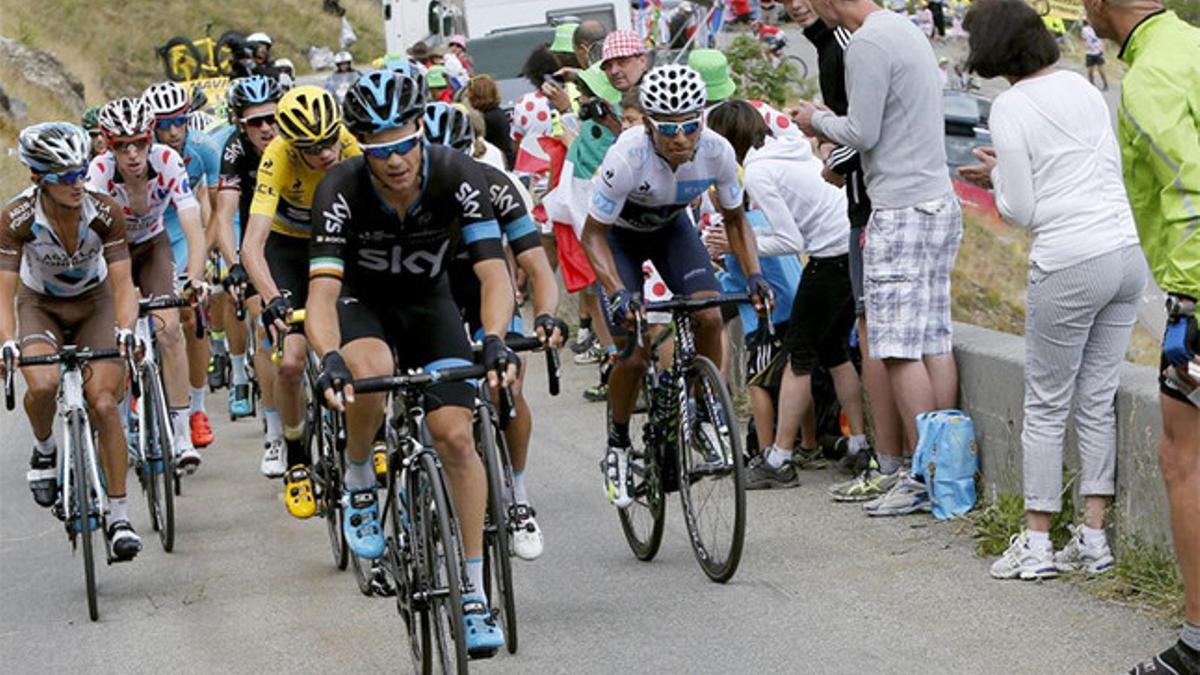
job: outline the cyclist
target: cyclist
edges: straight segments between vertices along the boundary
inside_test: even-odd
[[[189,184],[199,203],[202,223],[208,223],[211,215],[211,203],[208,191],[208,177],[218,163],[210,146],[195,141],[189,131],[191,97],[179,83],[167,81],[154,84],[144,92],[143,97],[149,104],[154,118],[156,140],[176,151],[183,160]],[[197,448],[209,446],[213,440],[213,432],[205,407],[205,387],[208,378],[209,342],[207,334],[196,337],[196,314],[192,308],[184,308],[181,313],[188,363],[190,390],[189,426],[192,442]],[[186,270],[190,252],[179,219],[177,210],[172,204],[163,216],[172,251],[176,273]],[[204,252],[206,259],[209,248],[209,237],[205,237]]]
[[[107,145],[103,134],[100,130],[98,120],[99,106],[93,106],[86,109],[82,116],[81,122],[84,129],[88,134],[90,138],[89,153],[88,157],[89,161],[97,155],[101,154],[107,150]]]
[[[140,98],[120,98],[103,105],[98,121],[107,139],[109,150],[91,161],[88,173],[88,188],[111,195],[122,208],[127,222],[127,236],[134,282],[144,297],[174,296],[175,292],[174,262],[163,216],[170,206],[175,207],[187,243],[188,259],[184,292],[203,302],[206,292],[202,281],[205,257],[199,205],[191,189],[182,158],[171,148],[153,142],[154,118],[149,103]],[[175,435],[178,466],[192,471],[201,463],[201,457],[193,445],[187,419],[188,379],[186,351],[181,334],[179,309],[155,311],[155,324],[163,361],[163,378]]]
[[[131,281],[130,256],[125,241],[125,219],[118,204],[108,196],[84,188],[91,142],[81,128],[62,121],[26,127],[19,136],[19,159],[30,168],[34,185],[17,195],[0,213],[0,341],[6,357],[51,355],[68,342],[90,350],[132,346],[132,327],[137,315],[136,292]],[[130,524],[126,494],[128,451],[117,408],[126,379],[122,363],[110,360],[92,361],[84,384],[91,422],[97,432],[110,506],[108,537],[115,560],[131,560],[141,550],[141,541]],[[57,450],[53,430],[59,375],[57,366],[34,366],[21,369],[28,386],[24,402],[35,440],[28,478],[35,502],[47,508],[57,500]],[[75,243],[70,252],[60,243],[66,240]]]
[[[652,69],[639,84],[639,101],[645,113],[644,130],[628,129],[609,150],[598,172],[581,242],[608,298],[608,316],[614,328],[628,327],[642,287],[642,263],[652,261],[672,294],[696,297],[715,296],[720,288],[698,233],[688,217],[688,206],[711,186],[716,187],[716,199],[732,249],[747,278],[747,287],[759,312],[771,289],[761,273],[752,232],[745,222],[737,160],[729,142],[704,126],[705,84],[700,74],[688,66],[671,64]],[[612,412],[607,451],[601,464],[610,501],[620,509],[632,503],[630,461],[629,419],[649,354],[643,346],[616,366],[609,378],[609,400]],[[715,307],[694,314],[697,350],[719,366],[722,361],[721,314]]]
[[[313,194],[327,170],[342,160],[360,154],[357,142],[342,125],[337,102],[326,90],[310,85],[295,88],[281,97],[276,112],[279,135],[265,148],[258,170],[257,183],[242,247],[242,262],[265,303],[261,324],[284,345],[283,359],[275,369],[275,401],[283,427],[286,458],[278,452],[278,445],[269,445],[262,462],[263,473],[269,477],[285,476],[285,503],[290,514],[299,519],[315,515],[309,450],[304,443],[304,403],[302,378],[308,345],[300,328],[285,323],[292,309],[304,307],[308,288],[307,268]]]
[[[256,187],[259,162],[263,152],[276,135],[275,110],[282,93],[277,82],[263,75],[236,79],[230,86],[227,96],[231,124],[225,138],[221,151],[221,164],[213,226],[222,258],[231,264],[224,282],[231,291],[242,294],[253,325],[257,322],[261,306],[238,255],[241,243],[242,225],[247,222],[250,206]],[[229,303],[225,321],[231,365],[232,390],[230,397],[230,411],[233,418],[248,416],[253,409],[246,362],[247,343],[250,338],[246,325],[235,317],[234,303]],[[273,387],[264,387],[262,394],[267,432],[266,446],[276,445],[274,454],[282,453],[283,437],[278,414],[273,410],[274,396]],[[263,368],[261,378],[270,376],[269,357],[263,355],[254,366]]]
[[[331,74],[324,84],[324,88],[336,97],[340,102],[344,97],[345,91],[360,77],[361,73],[353,68],[353,60],[351,54],[347,51],[341,51],[334,55],[335,72]]]
[[[347,457],[344,532],[353,550],[362,557],[378,558],[385,550],[369,448],[383,417],[382,395],[354,395],[350,379],[392,374],[396,368],[434,368],[469,364],[472,354],[444,271],[453,241],[464,240],[481,286],[480,315],[484,327],[483,358],[492,385],[507,384],[515,379],[517,360],[501,340],[514,311],[513,291],[482,167],[463,153],[423,142],[421,120],[426,99],[415,79],[383,70],[365,74],[347,93],[344,111],[350,130],[360,139],[365,155],[332,168],[314,198],[307,332],[323,361],[319,383],[328,404],[341,408],[333,390],[345,393]],[[426,395],[428,433],[445,467],[462,538],[469,586],[463,603],[467,650],[474,656],[491,655],[505,643],[503,633],[494,620],[483,592],[483,524],[487,493],[486,478],[472,438],[473,386],[461,382],[433,385]]]
[[[528,213],[514,181],[504,171],[480,162],[488,183],[493,211],[506,238],[512,257],[529,278],[534,292],[535,329],[539,337],[550,341],[549,347],[557,349],[563,340],[555,318],[558,300],[558,285],[540,240],[539,230]],[[519,375],[512,388],[516,417],[510,421],[505,433],[513,470],[514,529],[513,550],[523,560],[536,560],[544,552],[543,536],[528,498],[525,475],[532,425],[531,412],[522,394],[523,378]],[[435,102],[426,105],[423,122],[426,139],[431,143],[447,146],[470,156],[474,148],[475,134],[468,114],[456,106]],[[483,339],[483,328],[480,313],[480,287],[467,248],[461,244],[447,267],[453,296],[474,339]],[[524,335],[519,312],[509,327],[510,333]]]

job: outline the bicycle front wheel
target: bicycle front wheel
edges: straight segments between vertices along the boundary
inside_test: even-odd
[[[706,358],[698,356],[684,377],[687,395],[684,399],[687,409],[681,417],[677,443],[680,474],[680,494],[686,524],[697,561],[710,579],[724,584],[736,573],[742,553],[745,529],[745,490],[743,474],[743,446],[731,398],[716,366]]]
[[[437,672],[467,674],[468,668],[465,629],[462,608],[462,560],[460,539],[457,524],[454,520],[441,468],[435,457],[430,453],[423,453],[420,457],[417,477],[414,522],[420,541],[421,579],[418,586],[426,597],[432,623],[433,644],[425,643],[423,653],[437,657]]]
[[[85,586],[89,617],[93,621],[98,621],[98,604],[95,573],[95,548],[93,534],[99,526],[99,517],[94,512],[94,499],[88,479],[88,461],[85,445],[83,411],[77,411],[69,414],[67,418],[68,432],[71,444],[71,476],[73,495],[73,504],[69,506],[69,513],[73,519],[76,535],[82,539],[81,545],[85,579]]]
[[[661,544],[665,520],[665,496],[658,459],[658,449],[663,441],[649,423],[652,389],[645,383],[629,421],[629,429],[633,447],[630,466],[634,479],[633,483],[634,501],[627,508],[617,510],[623,532],[630,549],[639,560],[648,561],[655,557]],[[608,422],[611,426],[611,403],[608,410]]]
[[[417,596],[422,590],[420,584],[423,577],[423,559],[418,560],[418,554],[424,551],[423,543],[417,543],[415,522],[411,524],[408,515],[412,510],[409,495],[418,495],[415,487],[406,483],[410,477],[399,458],[399,451],[389,456],[397,461],[389,461],[388,495],[385,502],[390,533],[383,563],[390,575],[396,597],[397,611],[404,623],[411,657],[416,671],[425,674],[431,673],[432,661],[429,649],[431,621],[427,598]]]
[[[477,410],[476,442],[483,461],[488,483],[488,499],[484,532],[485,536],[483,561],[484,571],[484,593],[491,603],[497,607],[504,628],[507,651],[514,654],[517,649],[517,626],[512,573],[511,545],[512,533],[507,500],[504,480],[505,464],[502,458],[507,456],[503,434],[492,422],[490,408],[481,405]]]

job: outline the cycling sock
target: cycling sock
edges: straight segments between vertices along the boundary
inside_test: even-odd
[[[110,495],[109,498],[110,516],[110,520],[114,522],[123,520],[127,522],[129,521],[127,496],[123,495],[119,497]]]
[[[773,445],[767,449],[765,460],[770,467],[774,469],[779,469],[792,460],[793,450],[789,449],[783,449]]]
[[[218,354],[223,354],[227,353],[226,334],[222,331],[212,331],[210,334],[210,347],[212,352]]]
[[[629,426],[628,422],[624,423],[619,423],[614,421],[611,426],[609,433],[609,445],[617,447],[627,447],[631,444],[629,434]]]
[[[868,443],[865,435],[862,434],[858,435],[853,435],[849,437],[848,446],[848,450],[849,454],[854,455],[868,447]]]
[[[35,447],[38,454],[45,456],[52,456],[56,455],[57,449],[55,438],[52,432],[46,439],[39,440],[35,438]]]
[[[1084,544],[1089,547],[1094,548],[1107,545],[1107,537],[1104,529],[1094,529],[1085,525],[1082,529],[1082,536]]]
[[[1200,652],[1200,625],[1185,622],[1181,634],[1180,641],[1187,647],[1193,650],[1193,652]]]
[[[263,408],[264,417],[266,424],[266,438],[269,440],[281,439],[283,435],[282,423],[277,409],[271,408]]]
[[[1041,550],[1049,550],[1053,546],[1050,539],[1049,532],[1044,532],[1033,530],[1028,530],[1027,533],[1030,548]]]
[[[525,476],[525,471],[513,472],[513,498],[515,503],[520,504],[529,504],[524,478]]]
[[[205,403],[205,388],[190,388],[190,407],[189,414],[193,414],[197,412],[201,412],[206,414]]]
[[[880,472],[886,474],[894,474],[903,466],[903,462],[901,458],[880,454],[877,458]]]
[[[177,409],[171,409],[170,414],[176,439],[176,445],[181,450],[193,448],[187,417],[187,408],[179,408]]]
[[[468,558],[466,561],[466,568],[468,580],[471,587],[469,594],[475,594],[482,598],[486,605],[487,599],[484,591],[483,578],[483,562],[482,558]]]
[[[232,354],[231,357],[233,383],[235,386],[248,384],[248,376],[246,368],[246,353],[241,354]]]
[[[304,429],[304,425],[302,421],[300,424],[293,427],[289,426],[284,426],[283,435],[287,448],[288,466],[294,466],[298,464],[306,465],[310,462],[303,443]]]
[[[360,491],[369,489],[375,486],[376,480],[372,461],[369,459],[362,462],[358,462],[351,460],[347,460],[347,469],[345,475],[345,485],[348,490],[353,491]]]

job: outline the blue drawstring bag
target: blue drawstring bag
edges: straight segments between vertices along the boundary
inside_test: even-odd
[[[911,474],[915,477],[923,478],[929,492],[933,515],[941,521],[966,513],[972,509],[976,501],[975,476],[978,469],[978,451],[973,420],[959,410],[941,410],[918,415],[917,422],[919,440],[914,454]]]

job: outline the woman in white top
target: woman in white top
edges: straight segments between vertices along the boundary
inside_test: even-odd
[[[995,189],[997,208],[1007,221],[1032,229],[1033,238],[1027,296],[1024,425],[1022,434],[1026,528],[990,570],[995,578],[1040,579],[1078,568],[1097,574],[1112,568],[1113,558],[1104,534],[1104,514],[1115,489],[1116,429],[1114,402],[1120,366],[1129,343],[1145,283],[1145,267],[1122,178],[1120,154],[1106,104],[1100,93],[1078,74],[1054,68],[1059,56],[1058,45],[1034,10],[1021,0],[981,0],[973,4],[965,23],[970,35],[969,67],[984,77],[1004,76],[1013,86],[994,100],[990,120],[994,147],[976,150],[982,164],[960,170],[965,178]],[[1085,500],[1084,520],[1062,552],[1054,553],[1049,538],[1052,515],[1061,510],[1063,446],[1073,399],[1081,460],[1079,491]]]

